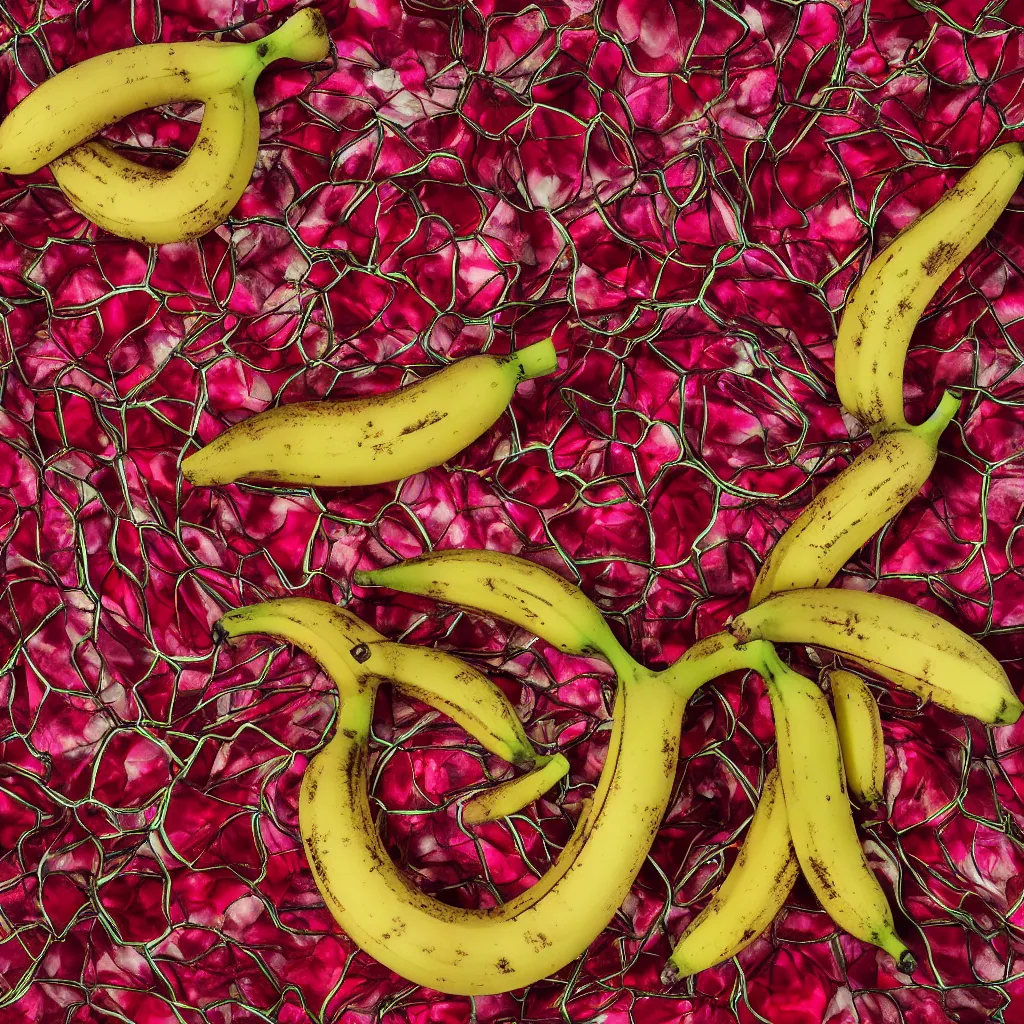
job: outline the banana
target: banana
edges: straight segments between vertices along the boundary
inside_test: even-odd
[[[800,871],[793,845],[778,770],[772,768],[765,780],[763,790],[743,844],[731,869],[705,909],[689,924],[677,943],[661,976],[662,984],[671,985],[684,976],[695,974],[735,956],[766,930],[782,907]]]
[[[853,936],[883,949],[893,957],[902,972],[910,973],[916,968],[913,956],[898,937],[886,896],[866,861],[857,833],[845,785],[838,735],[825,695],[814,682],[789,668],[773,653],[765,658],[764,671],[776,729],[778,765],[793,844],[799,864],[813,891],[833,921]]]
[[[789,590],[826,586],[855,552],[888,521],[898,515],[928,478],[937,457],[937,440],[959,407],[960,397],[947,391],[933,415],[920,426],[885,433],[814,497],[770,551],[758,575],[749,601],[753,607],[771,594]]]
[[[526,735],[516,712],[502,692],[488,677],[454,655],[440,650],[414,647],[381,639],[375,653],[386,668],[384,675],[396,685],[401,692],[426,704],[448,716],[492,753],[521,768],[532,769],[538,764],[538,756]]]
[[[856,802],[863,805],[881,803],[884,791],[885,747],[878,704],[864,681],[852,672],[831,668],[823,673],[823,680],[830,686],[843,763],[848,790]]]
[[[354,572],[353,581],[362,586],[385,586],[401,592],[419,595],[477,610],[506,620],[537,635],[561,651],[582,656],[605,658],[620,675],[630,675],[637,666],[615,637],[599,610],[581,590],[551,570],[521,557],[494,551],[464,548],[430,552],[381,569]]]
[[[314,657],[319,655],[324,668],[333,676],[354,657],[368,659],[372,651],[375,665],[399,690],[450,717],[488,751],[520,767],[530,769],[550,761],[535,752],[513,707],[499,688],[484,675],[447,652],[411,647],[389,641],[349,611],[320,601],[304,598],[284,598],[235,610],[221,619],[216,629],[219,639],[263,632],[266,621],[272,621],[279,636],[286,638]]]
[[[485,911],[450,907],[429,897],[410,884],[392,862],[374,826],[366,791],[367,747],[376,681],[389,670],[380,644],[358,637],[349,617],[336,618],[337,628],[324,628],[324,619],[306,604],[281,614],[280,601],[225,614],[220,623],[224,636],[262,631],[294,641],[317,658],[336,680],[341,700],[335,737],[310,763],[304,775],[300,795],[300,831],[319,889],[339,924],[360,947],[410,981],[450,994],[474,995],[506,992],[548,976],[579,956],[614,916],[644,861],[672,791],[678,750],[678,734],[684,703],[675,687],[639,666],[619,681],[608,753],[592,802],[556,863],[526,892],[502,905]]]
[[[555,371],[558,359],[550,338],[501,357],[482,354],[461,359],[415,384],[382,395],[345,401],[302,402],[269,409],[236,424],[182,462],[182,473],[195,485],[224,484],[239,480],[330,486],[354,486],[394,481],[442,464],[486,431],[506,408],[520,381]]]
[[[983,646],[951,623],[930,612],[894,598],[858,590],[827,588],[790,591],[770,598],[734,619],[727,628],[741,644],[755,639],[817,645],[837,651],[924,698],[960,714],[969,715],[989,724],[1009,724],[1017,721],[1024,709],[999,662]]]
[[[945,279],[982,240],[1012,197],[1024,173],[1024,150],[1016,141],[990,150],[933,207],[913,221],[872,261],[856,285],[843,313],[835,346],[835,371],[837,388],[842,405],[874,432],[906,428],[903,389],[904,365],[913,330],[924,309]]]
[[[152,245],[197,238],[224,222],[248,185],[257,159],[260,128],[259,113],[252,90],[252,81],[207,99],[199,134],[184,161],[168,172],[145,167],[96,140],[76,147],[51,162],[50,167],[61,190],[79,213],[109,232]]]
[[[285,56],[305,63],[324,59],[330,44],[322,13],[309,7],[293,15],[275,31],[260,40],[242,44],[201,41],[139,45],[99,55],[72,66],[40,84],[19,103],[0,124],[0,171],[18,174],[32,173],[132,112],[175,101],[194,100],[205,101],[254,77],[271,62]]]
[[[544,758],[539,758],[537,767],[527,774],[504,782],[491,788],[468,801],[463,808],[463,820],[470,824],[478,824],[516,813],[535,801],[569,773],[569,763],[563,755],[557,754]]]

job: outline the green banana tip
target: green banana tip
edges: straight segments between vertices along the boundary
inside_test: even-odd
[[[352,577],[352,583],[362,586],[373,586],[377,585],[375,579],[376,573],[380,570],[354,570]]]
[[[938,405],[931,415],[922,424],[910,429],[936,443],[939,438],[958,411],[962,402],[962,393],[957,389],[948,389],[944,393]]]
[[[520,368],[520,379],[528,379],[548,374],[558,370],[558,356],[551,336],[543,340],[514,351],[513,355]]]
[[[992,724],[1001,726],[1015,724],[1021,717],[1024,712],[1024,704],[1017,698],[1003,700],[1003,706]]]

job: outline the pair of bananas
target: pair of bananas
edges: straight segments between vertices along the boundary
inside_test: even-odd
[[[202,41],[134,46],[100,55],[67,68],[32,91],[0,122],[0,171],[28,175],[48,164],[60,189],[79,212],[103,228],[121,236],[153,244],[187,240],[204,234],[224,221],[241,196],[252,175],[258,154],[260,118],[253,92],[257,78],[270,63],[286,57],[303,63],[322,61],[328,54],[330,38],[321,12],[305,8],[261,40],[242,44]],[[99,141],[86,141],[133,112],[175,101],[202,101],[205,107],[199,132],[186,158],[172,170],[157,170],[129,158]]]
[[[934,465],[939,436],[960,403],[948,392],[927,422],[911,427],[903,417],[902,366],[913,325],[905,311],[922,309],[947,273],[988,229],[1024,173],[1019,145],[990,152],[937,206],[904,232],[873,262],[847,308],[837,346],[837,381],[843,402],[870,426],[876,442],[813,500],[773,549],[755,583],[750,609],[661,673],[648,670],[630,658],[586,596],[550,571],[512,556],[469,550],[434,553],[354,577],[357,584],[387,586],[507,619],[568,653],[607,660],[619,678],[609,752],[596,789],[557,861],[526,893],[491,911],[458,910],[431,899],[405,881],[383,848],[369,812],[366,790],[367,741],[375,688],[385,678],[449,714],[490,750],[527,771],[466,804],[463,820],[480,822],[523,808],[566,774],[566,761],[534,752],[508,704],[485,678],[449,656],[390,643],[346,610],[302,599],[272,601],[227,613],[218,625],[225,638],[265,632],[303,647],[334,677],[341,701],[336,736],[311,763],[303,779],[299,824],[317,884],[338,922],[361,947],[411,981],[454,994],[501,993],[545,977],[578,957],[610,921],[643,863],[671,794],[682,714],[695,689],[725,672],[752,668],[766,679],[777,731],[777,768],[769,772],[738,859],[710,903],[682,934],[662,975],[666,984],[735,955],[771,924],[801,870],[831,918],[849,933],[890,953],[905,972],[915,961],[897,934],[886,896],[864,858],[848,799],[880,800],[885,755],[877,705],[861,678],[845,670],[828,671],[836,719],[821,688],[779,659],[772,642],[817,645],[945,707],[995,725],[1015,722],[1024,710],[1001,666],[981,645],[942,618],[902,601],[858,590],[827,588],[840,566],[915,495]],[[521,378],[554,369],[553,349],[547,341],[500,361],[483,356],[455,364],[412,388],[370,400],[275,409],[239,424],[182,463],[193,484],[240,480],[325,484],[380,483],[441,462],[497,418]]]

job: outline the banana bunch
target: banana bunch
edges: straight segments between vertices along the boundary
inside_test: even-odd
[[[232,426],[207,445],[182,461],[182,473],[193,485],[225,484],[241,479],[261,482],[329,486],[356,486],[394,481],[444,463],[487,430],[507,407],[520,381],[552,372],[557,368],[557,355],[550,338],[499,357],[481,354],[460,359],[421,381],[389,393],[345,401],[303,402],[272,408]]]
[[[828,586],[848,559],[906,506],[927,479],[936,461],[938,439],[961,404],[956,393],[946,392],[933,415],[915,427],[904,419],[903,366],[914,325],[940,284],[991,228],[1024,174],[1024,150],[1016,143],[990,151],[933,209],[909,226],[869,267],[850,298],[836,343],[835,377],[842,403],[871,429],[875,442],[812,500],[768,554],[752,589],[749,610],[728,626],[738,645],[760,640],[818,644],[846,654],[848,660],[945,707],[995,725],[1015,722],[1023,709],[999,663],[975,641],[939,617],[893,599],[851,590],[811,590]],[[705,910],[685,929],[662,976],[666,984],[734,956],[762,932],[784,903],[795,877],[797,861],[831,918],[851,933],[890,951],[904,971],[913,969],[913,959],[895,934],[884,895],[864,861],[846,793],[862,804],[878,804],[883,796],[885,753],[878,704],[860,676],[837,668],[822,675],[833,696],[834,720],[821,689],[784,665],[772,651],[760,670],[766,679],[776,724],[782,800],[774,773],[770,773],[735,864]],[[729,649],[717,640],[722,657]]]
[[[897,934],[886,896],[865,858],[848,798],[838,732],[823,692],[813,681],[787,667],[774,652],[766,658],[762,673],[767,683],[776,730],[778,763],[790,834],[798,863],[820,903],[835,923],[855,937],[882,948],[892,956],[901,971],[908,974],[915,969],[915,959]]]
[[[776,767],[768,771],[743,844],[723,884],[679,939],[662,975],[666,984],[734,956],[767,928],[783,905],[800,870],[837,925],[890,954],[901,971],[914,970],[914,958],[898,936],[884,891],[864,858],[849,798],[868,805],[882,800],[884,753],[879,709],[862,678],[842,668],[823,672],[835,711],[820,686],[782,662],[773,643],[817,644],[919,696],[992,725],[1013,723],[1024,710],[1000,664],[981,645],[941,617],[891,597],[828,587],[843,563],[917,494],[934,465],[939,437],[959,407],[959,397],[948,392],[928,421],[912,427],[902,415],[902,366],[913,322],[947,272],[982,238],[1024,173],[1024,155],[1017,145],[994,150],[929,214],[910,227],[872,264],[851,300],[837,346],[836,375],[842,401],[871,428],[875,443],[810,503],[765,560],[746,611],[661,673],[646,669],[632,658],[585,595],[552,571],[515,556],[472,550],[435,552],[354,576],[354,583],[424,596],[506,620],[570,654],[606,660],[618,677],[608,754],[596,787],[558,859],[526,893],[486,912],[448,907],[414,888],[391,861],[374,826],[366,791],[368,739],[376,687],[385,679],[452,717],[484,746],[523,772],[467,801],[461,816],[470,825],[517,812],[565,777],[568,761],[536,753],[507,701],[485,677],[449,655],[390,642],[345,610],[303,598],[272,601],[227,613],[218,626],[225,639],[262,632],[296,644],[316,659],[337,683],[340,702],[336,735],[308,766],[300,799],[300,830],[318,887],[339,924],[363,949],[409,980],[451,994],[502,993],[545,977],[577,958],[615,915],[648,853],[673,789],[681,717],[693,692],[725,671],[755,670],[766,680],[776,731]],[[473,356],[392,395],[344,403],[307,403],[268,411],[237,425],[182,462],[183,473],[197,486],[240,480],[331,485],[383,483],[443,462],[495,421],[521,379],[554,370],[554,350],[547,341],[505,357]]]
[[[388,577],[388,586],[417,593],[424,564],[435,579],[462,579],[461,604],[493,613],[576,655],[589,656],[604,649],[614,653],[619,673],[609,748],[601,775],[568,843],[548,871],[525,893],[491,910],[465,910],[442,904],[413,887],[389,858],[373,822],[366,791],[368,738],[376,688],[383,678],[441,709],[460,709],[465,728],[501,756],[513,755],[533,772],[508,784],[497,798],[486,792],[463,818],[472,822],[512,812],[543,793],[564,770],[564,758],[541,759],[531,752],[496,693],[448,655],[390,643],[345,609],[306,599],[277,600],[228,612],[218,622],[218,634],[226,639],[263,632],[295,644],[315,658],[337,683],[340,702],[335,736],[310,763],[302,780],[299,827],[318,887],[339,924],[360,947],[410,981],[448,993],[471,995],[505,992],[548,976],[578,957],[612,919],[645,859],[672,792],[685,695],[719,672],[715,655],[725,650],[733,668],[762,664],[767,645],[754,642],[743,652],[728,635],[687,657],[671,677],[641,668],[599,627],[600,613],[581,592],[524,559],[484,552],[474,568],[464,552],[445,552],[415,562],[407,579],[396,573]],[[537,596],[537,604],[522,601],[523,593]],[[487,576],[474,575],[485,564]]]
[[[205,41],[134,46],[85,60],[46,80],[17,105],[0,124],[0,171],[27,175],[49,164],[59,187],[79,212],[114,234],[152,244],[185,240],[200,236],[223,222],[242,194],[251,177],[258,153],[260,120],[253,92],[258,76],[272,62],[286,57],[304,63],[324,60],[330,48],[326,25],[319,10],[303,9],[261,40],[242,44]],[[130,113],[147,108],[185,99],[204,102],[203,123],[188,156],[173,170],[156,170],[132,160],[99,141],[86,141]]]

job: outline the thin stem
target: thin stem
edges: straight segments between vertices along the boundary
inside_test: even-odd
[[[763,674],[766,659],[773,657],[778,661],[772,644],[764,640],[756,640],[740,646],[730,634],[723,632],[709,637],[690,648],[675,664],[657,675],[675,687],[687,702],[701,686],[727,672],[739,670],[755,670]]]

